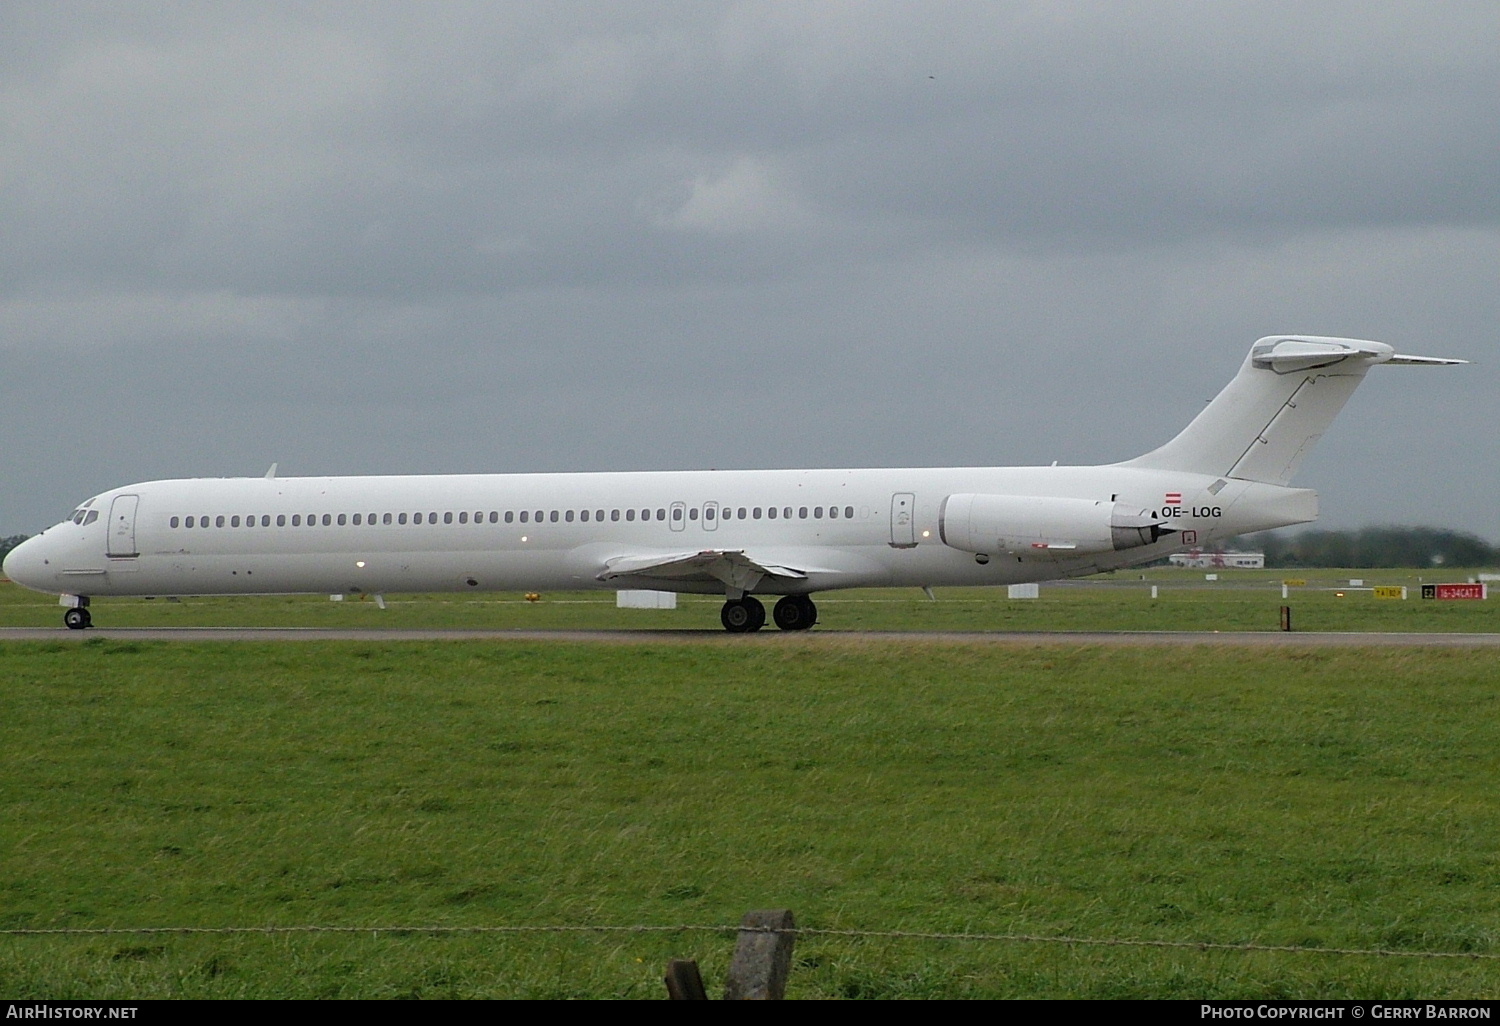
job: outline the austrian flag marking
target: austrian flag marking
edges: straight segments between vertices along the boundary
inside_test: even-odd
[[[1167,492],[1164,501],[1166,505],[1182,505],[1182,493],[1178,492]]]

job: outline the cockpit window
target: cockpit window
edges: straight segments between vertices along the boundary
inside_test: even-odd
[[[89,510],[87,513],[83,523],[84,527],[97,521],[99,514],[99,510]]]

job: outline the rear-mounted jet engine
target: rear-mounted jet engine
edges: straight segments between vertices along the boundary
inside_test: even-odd
[[[1143,509],[1120,502],[1071,498],[976,494],[952,494],[943,501],[938,518],[941,540],[950,547],[978,554],[1007,553],[1021,555],[1066,557],[1117,551],[1151,544],[1173,532]]]

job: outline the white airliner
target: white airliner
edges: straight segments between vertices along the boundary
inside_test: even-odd
[[[995,585],[1073,577],[1156,560],[1177,549],[1317,518],[1317,493],[1287,486],[1298,467],[1373,364],[1459,364],[1467,361],[1399,355],[1382,342],[1279,334],[1258,340],[1230,384],[1174,439],[1143,456],[1117,464],[1087,467],[861,469],[298,478],[265,477],[152,481],[113,489],[83,502],[67,519],[11,551],[3,571],[23,587],[60,595],[67,628],[90,627],[90,596],[185,596],[251,594],[626,589],[725,594],[720,620],[729,632],[757,631],[766,620],[759,596],[779,596],[772,617],[782,630],[806,630],[818,620],[813,593],[857,587]]]

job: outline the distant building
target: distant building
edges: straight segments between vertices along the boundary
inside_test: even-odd
[[[1190,550],[1186,552],[1173,554],[1168,557],[1171,565],[1192,568],[1229,569],[1263,569],[1265,565],[1265,552],[1206,552],[1198,550]]]

